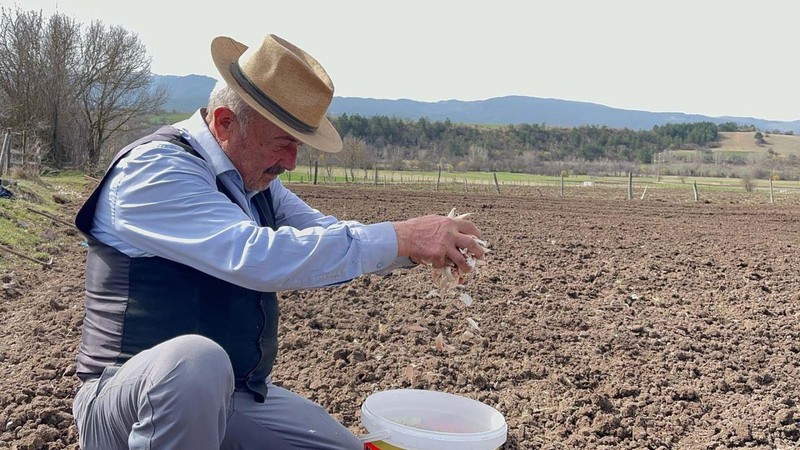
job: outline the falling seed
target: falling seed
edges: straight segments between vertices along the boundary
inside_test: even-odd
[[[488,243],[485,241],[473,236],[472,239],[486,250],[488,249]]]
[[[468,318],[466,319],[471,328],[478,332],[480,332],[481,331],[476,322],[476,321],[471,318]]]
[[[479,274],[478,267],[487,264],[485,260],[479,259],[467,248],[458,248],[459,253],[464,257],[469,271],[463,272],[452,260],[448,260],[444,267],[434,268],[430,262],[425,262],[431,269],[431,277],[434,287],[424,298],[428,299],[434,297],[445,298],[450,295],[456,297],[468,307],[472,305],[473,300],[470,295],[457,289],[465,285],[469,278]],[[439,333],[434,342],[436,350],[450,352],[456,352],[456,347],[445,342],[443,334]],[[473,242],[481,248],[483,254],[488,254],[490,250],[487,242],[473,235]],[[472,213],[456,214],[456,208],[452,208],[446,216],[450,218],[466,220],[470,217]],[[426,329],[419,329],[420,325],[407,325],[406,328],[410,331],[429,331]],[[474,320],[468,319],[471,329],[480,333],[480,329]],[[474,333],[467,329],[464,333],[464,337],[474,337]]]
[[[425,298],[427,299],[435,297],[439,297],[440,299],[440,295],[439,292],[435,289],[431,289],[427,294]]]
[[[456,350],[454,346],[447,344],[445,341],[442,333],[439,333],[435,340],[435,345],[437,350],[450,352],[454,352]]]
[[[444,338],[442,333],[439,333],[435,339],[435,341],[434,341],[436,349],[441,351],[444,350],[445,346]]]
[[[409,365],[404,368],[403,373],[404,377],[408,380],[410,384],[414,384],[415,377],[415,373],[414,369],[412,365]]]

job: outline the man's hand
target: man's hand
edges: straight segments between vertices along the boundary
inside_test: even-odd
[[[480,230],[470,221],[463,219],[458,219],[435,215],[429,215],[398,222],[393,222],[398,241],[398,256],[407,256],[417,262],[430,263],[435,268],[443,268],[452,260],[462,273],[468,273],[471,269],[458,248],[464,248],[477,259],[483,259],[484,251],[481,245],[474,241],[473,237],[480,237]]]

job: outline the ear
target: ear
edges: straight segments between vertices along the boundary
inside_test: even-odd
[[[211,116],[209,123],[210,130],[219,142],[224,142],[230,139],[232,131],[232,127],[235,121],[235,116],[231,109],[226,106],[222,106],[216,108],[210,112]]]

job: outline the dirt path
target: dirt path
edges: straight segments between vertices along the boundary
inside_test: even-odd
[[[478,399],[502,411],[510,425],[506,449],[615,448],[797,448],[800,432],[800,204],[757,205],[742,194],[709,194],[698,204],[652,189],[645,201],[625,202],[615,194],[575,194],[561,200],[548,191],[495,195],[299,186],[295,190],[314,206],[341,219],[392,220],[428,213],[471,212],[495,251],[480,278],[467,287],[475,302],[471,307],[427,295],[431,288],[429,273],[420,268],[386,277],[364,276],[341,288],[283,293],[280,350],[275,373],[277,382],[320,403],[354,432],[362,433],[359,409],[366,396],[379,390],[406,387],[442,390]],[[72,367],[81,318],[84,250],[76,236],[57,256],[54,269],[27,267],[0,275],[0,448],[39,449],[77,448],[69,410],[75,381]],[[457,349],[451,353],[435,350],[433,339],[440,333]],[[482,331],[469,333],[468,316],[477,321]],[[428,331],[409,332],[410,324],[423,325]]]

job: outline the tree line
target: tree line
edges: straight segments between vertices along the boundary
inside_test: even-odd
[[[343,114],[330,119],[345,138],[344,150],[340,156],[325,156],[327,160],[338,158],[337,164],[354,169],[368,169],[375,163],[394,170],[413,169],[428,170],[444,166],[455,170],[524,172],[540,166],[542,162],[567,161],[611,161],[633,163],[652,163],[655,154],[668,149],[707,147],[717,139],[720,128],[712,122],[703,122],[657,126],[650,130],[615,129],[604,126],[584,126],[572,128],[551,127],[541,124],[528,124],[501,126],[486,126],[457,124],[450,121],[430,121],[422,117],[416,121],[378,115],[369,117]]]
[[[86,25],[62,14],[45,17],[42,12],[0,8],[0,125],[4,129],[25,130],[29,138],[28,144],[41,150],[39,156],[45,163],[58,167],[72,167],[94,168],[98,166],[107,143],[114,136],[139,125],[143,116],[157,110],[164,102],[169,94],[165,87],[151,87],[150,59],[144,46],[136,34],[117,26],[107,26],[98,20]]]

